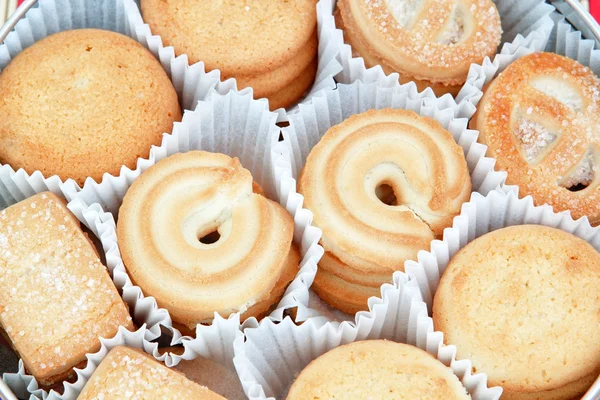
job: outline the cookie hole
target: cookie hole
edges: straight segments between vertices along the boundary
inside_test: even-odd
[[[92,47],[88,45],[87,47],[86,45],[86,52],[90,52],[92,49]]]
[[[214,231],[198,239],[201,243],[206,244],[213,244],[217,242],[220,238],[221,236],[218,231]]]
[[[398,206],[397,198],[392,187],[387,184],[381,184],[375,188],[375,193],[378,199],[383,203],[389,206]]]
[[[586,154],[576,167],[564,178],[557,183],[561,186],[572,192],[576,192],[584,190],[591,185],[595,178],[595,171],[596,169],[594,155],[589,149]]]
[[[568,190],[572,192],[577,192],[586,189],[589,185],[590,184],[579,183],[575,185],[570,187],[567,187],[567,191]]]

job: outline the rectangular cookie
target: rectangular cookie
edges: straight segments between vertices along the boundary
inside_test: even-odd
[[[133,323],[126,304],[122,300],[104,265],[100,261],[96,249],[81,228],[79,222],[67,209],[64,200],[47,191],[32,197],[0,212],[0,325],[14,349],[23,360],[26,370],[35,377],[40,385],[49,387],[73,375],[73,368],[85,365],[85,354],[98,351],[100,347],[99,337],[112,338],[120,325],[132,330]]]
[[[182,374],[165,366],[138,350],[122,346],[118,346],[112,349],[101,362],[79,396],[77,400],[96,399],[100,400],[117,399],[191,399],[214,400],[225,400],[223,397],[211,391],[207,388],[189,380]]]

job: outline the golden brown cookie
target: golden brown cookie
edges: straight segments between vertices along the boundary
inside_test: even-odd
[[[270,108],[289,107],[298,101],[312,85],[317,71],[317,49],[316,0],[275,1],[271,0],[199,2],[192,0],[142,0],[141,6],[144,19],[149,25],[153,33],[160,35],[165,45],[174,47],[176,54],[187,54],[190,63],[203,62],[207,70],[220,69],[223,78],[237,78],[238,88],[253,87],[255,98],[267,97],[270,101]]]
[[[81,400],[136,399],[153,399],[176,400],[184,399],[213,400],[224,400],[226,399],[208,389],[189,380],[182,374],[165,366],[139,350],[121,346],[112,349],[105,357],[94,372],[77,399]]]
[[[100,181],[104,173],[117,175],[123,165],[133,169],[139,157],[147,157],[152,145],[160,145],[163,133],[172,131],[173,122],[182,119],[176,92],[161,65],[147,49],[129,37],[109,31],[90,29],[63,31],[44,38],[17,55],[0,75],[0,162],[9,165],[15,169],[22,168],[29,173],[39,170],[47,177],[57,175],[62,179],[72,178],[82,185],[87,177]]]
[[[0,212],[0,324],[14,349],[22,359],[27,372],[35,377],[40,386],[48,387],[74,375],[73,367],[82,367],[86,360],[85,354],[98,351],[100,347],[99,337],[111,338],[116,334],[119,326],[134,327],[126,305],[121,298],[104,265],[100,262],[97,252],[75,218],[66,207],[65,202],[51,193],[47,192],[31,197]]]
[[[598,173],[600,145],[600,79],[588,68],[571,59],[552,53],[536,53],[521,58],[509,65],[488,87],[471,122],[471,127],[480,131],[479,141],[488,146],[488,156],[497,158],[497,168],[508,172],[507,183],[519,185],[521,195],[531,195],[536,205],[549,204],[557,211],[570,210],[575,219],[587,215],[593,225],[600,223],[600,177]]]
[[[457,94],[466,80],[469,68],[472,63],[481,64],[486,56],[494,56],[501,39],[502,30],[498,11],[491,0],[428,0],[422,1],[380,0],[367,1],[361,0],[338,0],[337,7],[336,23],[344,32],[345,41],[352,46],[355,55],[363,57],[368,68],[379,64],[387,74],[399,72],[402,82],[414,81],[420,90],[430,86],[438,96],[447,93]]]
[[[442,278],[434,298],[433,315],[435,329],[444,333],[446,344],[457,345],[457,359],[471,359],[475,371],[487,373],[489,386],[503,386],[502,400],[568,400],[578,398],[590,387],[600,372],[600,268],[600,254],[584,240],[561,230],[537,225],[523,225],[501,229],[475,239],[453,257]]]
[[[391,282],[393,271],[403,270],[405,260],[415,259],[418,251],[428,249],[431,241],[441,236],[444,228],[450,226],[454,217],[460,213],[461,205],[470,198],[471,182],[462,148],[456,144],[451,134],[434,120],[406,110],[372,110],[353,116],[328,130],[309,155],[299,180],[299,191],[304,197],[306,207],[314,213],[314,225],[323,230],[322,245],[326,252],[321,262],[313,287],[327,303],[348,313],[367,309],[367,298],[379,294],[379,288],[383,283]]]
[[[243,319],[264,314],[277,302],[296,273],[301,255],[292,243],[294,226],[293,219],[282,206],[253,191],[253,181],[250,172],[242,167],[238,159],[221,154],[193,151],[166,158],[144,172],[133,184],[125,196],[118,220],[118,241],[126,269],[134,282],[141,287],[145,294],[156,298],[159,306],[168,309],[174,322],[192,330],[200,323],[210,323],[217,311],[224,317],[240,311]]]
[[[471,398],[452,370],[423,350],[409,345],[382,340],[369,340],[344,345],[331,350],[312,361],[300,374],[293,384],[286,400],[343,399],[354,398],[358,399],[405,400],[419,399],[424,400],[467,400]]]

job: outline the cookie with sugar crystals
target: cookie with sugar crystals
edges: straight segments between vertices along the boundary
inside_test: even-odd
[[[100,347],[99,337],[112,338],[117,332],[120,325],[132,330],[133,324],[127,306],[121,298],[105,267],[100,261],[96,249],[87,236],[81,229],[79,222],[66,207],[65,201],[49,192],[45,192],[31,197],[0,212],[0,324],[14,349],[22,359],[27,372],[35,377],[41,386],[50,387],[74,375],[73,368],[83,366],[86,361],[85,354],[98,351]]]
[[[190,399],[215,400],[225,400],[223,397],[189,380],[182,374],[167,367],[138,350],[122,346],[118,346],[110,350],[94,372],[78,397],[79,400],[93,399],[98,400],[121,399],[163,399],[167,400]]]
[[[495,158],[497,168],[508,172],[507,183],[519,186],[521,195],[531,195],[536,205],[551,204],[556,212],[570,210],[575,219],[586,215],[594,226],[600,223],[600,119],[600,79],[588,68],[569,58],[552,53],[535,53],[521,58],[511,64],[489,84],[478,107],[478,111],[471,121],[471,127],[480,131],[479,141],[488,146],[488,156]]]
[[[415,81],[420,91],[430,86],[438,96],[449,92],[455,96],[466,81],[469,68],[472,63],[481,64],[486,56],[490,57],[495,54],[500,43],[502,31],[499,14],[494,3],[490,0],[422,0],[418,1],[396,0],[339,0],[337,4],[336,23],[344,32],[345,41],[352,46],[355,56],[363,57],[367,67],[380,65],[387,74],[398,71],[402,82]]]

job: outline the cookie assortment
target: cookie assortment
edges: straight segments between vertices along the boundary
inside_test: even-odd
[[[131,1],[62,10],[46,0],[30,14],[43,30],[25,19],[0,48],[0,163],[0,196],[5,207],[0,218],[0,326],[21,361],[18,372],[2,378],[19,396],[43,398],[222,398],[241,394],[216,380],[231,381],[234,368],[248,398],[347,398],[348,394],[378,398],[569,399],[584,395],[600,373],[598,293],[600,236],[597,229],[596,169],[597,103],[600,96],[594,47],[560,47],[565,24],[544,2],[531,0],[527,13],[509,1],[384,1],[178,2],[142,0],[140,8]],[[194,358],[217,364],[208,375],[168,368]]]

